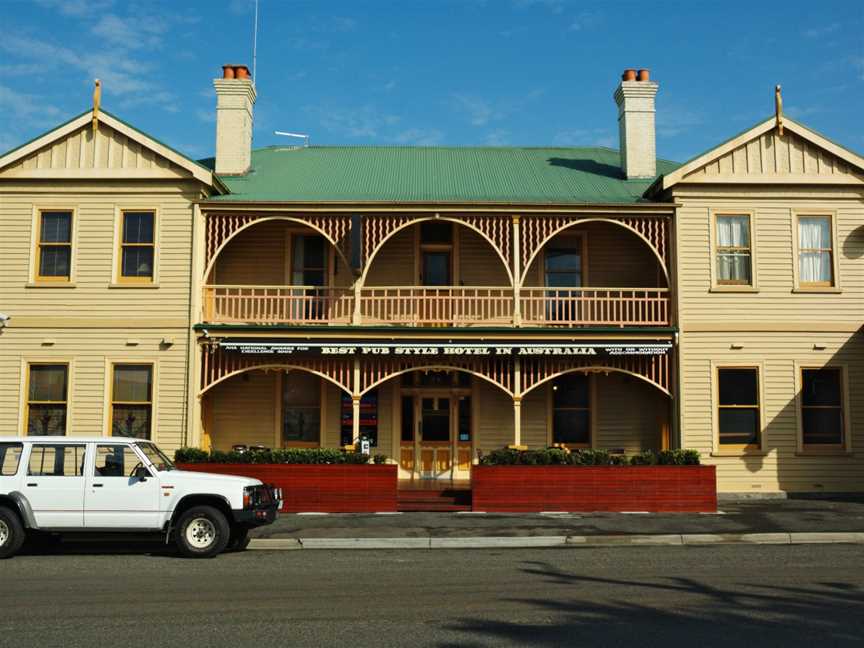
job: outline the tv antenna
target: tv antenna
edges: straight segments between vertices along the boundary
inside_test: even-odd
[[[252,75],[253,83],[257,82],[257,39],[258,27],[259,5],[259,0],[255,0],[254,24],[253,33],[252,63]]]
[[[296,133],[281,131],[274,131],[274,135],[297,138],[301,138],[304,140],[303,147],[308,149],[309,143],[309,134],[304,134]]]

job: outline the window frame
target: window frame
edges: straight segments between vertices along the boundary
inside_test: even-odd
[[[837,226],[837,214],[836,210],[814,209],[793,209],[792,213],[793,267],[794,285],[793,292],[835,293],[841,291],[839,265]],[[809,217],[816,218],[820,217],[829,219],[832,247],[830,251],[831,255],[832,282],[802,282],[800,278],[800,258],[801,250],[799,238],[799,227],[800,219]],[[824,251],[826,248],[811,248],[815,250]]]
[[[764,362],[750,361],[728,363],[724,362],[711,362],[712,377],[711,381],[712,405],[713,450],[711,454],[715,456],[722,456],[726,455],[737,456],[744,454],[757,454],[764,453],[767,441],[767,430],[765,422],[765,413]],[[725,369],[736,370],[753,370],[757,371],[758,423],[758,444],[721,444],[719,416],[720,410],[720,371]],[[752,409],[752,405],[740,407],[747,409]],[[736,406],[723,406],[731,409]]]
[[[544,244],[537,256],[538,271],[540,275],[539,280],[539,287],[546,288],[553,290],[566,290],[569,288],[561,287],[551,287],[547,285],[546,260],[546,253],[549,248],[556,249],[561,249],[563,246],[560,239],[577,239],[580,256],[582,285],[578,287],[573,287],[570,289],[577,290],[580,288],[591,287],[589,276],[588,249],[588,231],[575,227],[571,230],[567,230],[560,232],[554,236]],[[557,245],[554,244],[556,240],[560,243]]]
[[[66,369],[66,391],[64,404],[66,411],[64,434],[55,438],[62,439],[68,437],[71,426],[71,415],[72,411],[71,402],[71,395],[73,391],[73,361],[69,359],[39,358],[22,358],[22,372],[21,415],[19,419],[19,437],[29,438],[28,432],[30,419],[30,407],[31,403],[43,404],[60,403],[60,401],[30,401],[29,392],[31,378],[30,367],[35,365],[47,366],[64,365]]]
[[[795,362],[795,370],[797,435],[797,453],[805,455],[827,455],[848,454],[852,453],[850,430],[849,391],[848,366],[843,363],[832,363],[821,365],[811,362]],[[803,418],[803,376],[804,370],[823,370],[830,369],[839,371],[841,384],[840,389],[841,402],[840,409],[842,424],[842,439],[840,444],[805,444],[804,439]]]
[[[709,232],[710,260],[709,264],[711,281],[710,292],[736,292],[741,293],[758,292],[758,266],[757,215],[755,209],[740,208],[733,206],[725,207],[719,208],[713,208],[709,210]],[[747,216],[749,221],[750,247],[750,266],[751,280],[749,284],[737,283],[726,283],[719,281],[717,269],[717,260],[719,252],[719,247],[717,243],[717,219],[723,216]]]
[[[423,276],[424,266],[424,257],[426,252],[447,252],[450,256],[449,263],[450,287],[457,287],[461,286],[460,258],[461,254],[461,224],[449,219],[425,219],[413,223],[414,267],[414,285],[418,287],[427,287],[431,289],[441,289],[449,286],[427,286],[424,282]],[[452,236],[450,243],[424,243],[422,239],[422,224],[430,223],[443,222],[450,224]]]
[[[75,287],[77,269],[76,256],[78,233],[78,207],[67,204],[45,204],[41,203],[33,206],[31,228],[31,249],[28,287],[47,287],[68,288]],[[58,245],[68,245],[70,250],[69,275],[64,277],[43,276],[40,274],[42,241],[41,240],[41,231],[42,215],[49,212],[66,212],[70,214],[70,242]]]
[[[132,205],[124,205],[115,207],[114,257],[113,262],[111,287],[134,288],[154,288],[159,286],[160,246],[160,217],[159,208],[149,205],[144,206]],[[153,269],[151,277],[127,277],[122,274],[123,250],[125,246],[144,247],[153,247]],[[141,212],[149,212],[153,214],[153,242],[149,244],[126,244],[123,240],[123,232],[126,213],[139,213]]]
[[[589,444],[565,444],[567,448],[580,449],[596,448],[597,436],[596,430],[597,416],[597,388],[596,373],[589,370],[585,372],[589,382],[588,388],[589,408],[566,408],[573,410],[589,410]],[[576,369],[554,376],[546,381],[547,402],[546,443],[547,447],[551,447],[556,443],[554,439],[554,416],[555,412],[553,384],[555,380],[565,377],[569,374],[581,373],[581,369]]]
[[[128,359],[112,361],[107,364],[106,379],[108,394],[106,401],[106,413],[107,423],[104,436],[111,438],[124,438],[113,436],[114,412],[114,405],[124,405],[141,406],[145,403],[150,407],[150,425],[148,441],[155,442],[154,433],[157,428],[155,424],[156,405],[155,401],[157,392],[156,377],[156,362],[152,360],[143,360],[139,361]],[[115,401],[114,388],[115,371],[118,366],[148,366],[150,370],[150,401]]]

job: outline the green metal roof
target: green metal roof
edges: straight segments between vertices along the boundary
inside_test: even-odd
[[[654,179],[626,180],[621,172],[619,151],[606,148],[428,147],[380,146],[317,146],[303,148],[275,146],[252,151],[251,171],[243,176],[219,176],[232,193],[217,197],[215,201],[288,202],[361,202],[466,203],[615,204],[640,202]],[[679,164],[657,159],[657,175],[670,172]],[[200,161],[212,167],[213,160]]]

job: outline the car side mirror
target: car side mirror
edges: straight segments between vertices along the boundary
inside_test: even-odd
[[[147,480],[151,475],[147,468],[143,466],[138,466],[133,473],[133,477],[143,482]]]

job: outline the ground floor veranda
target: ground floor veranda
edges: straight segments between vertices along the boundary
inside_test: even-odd
[[[242,352],[229,341],[218,348],[203,350],[203,386],[200,400],[201,446],[226,451],[238,446],[340,448],[368,440],[371,454],[385,455],[388,463],[398,464],[400,479],[470,480],[471,468],[484,453],[507,446],[538,448],[559,444],[572,448],[601,448],[614,453],[630,454],[669,447],[672,442],[673,401],[669,391],[669,349],[665,346],[629,350],[630,355],[608,355],[609,345],[554,344],[548,355],[476,355],[478,344],[456,349],[446,357],[425,355],[395,356],[393,346],[388,353],[370,353],[373,347],[340,347],[327,350],[345,353],[316,354],[309,348],[274,357],[272,344]],[[430,346],[425,352],[446,351],[446,347]],[[613,345],[613,352],[624,347]]]

